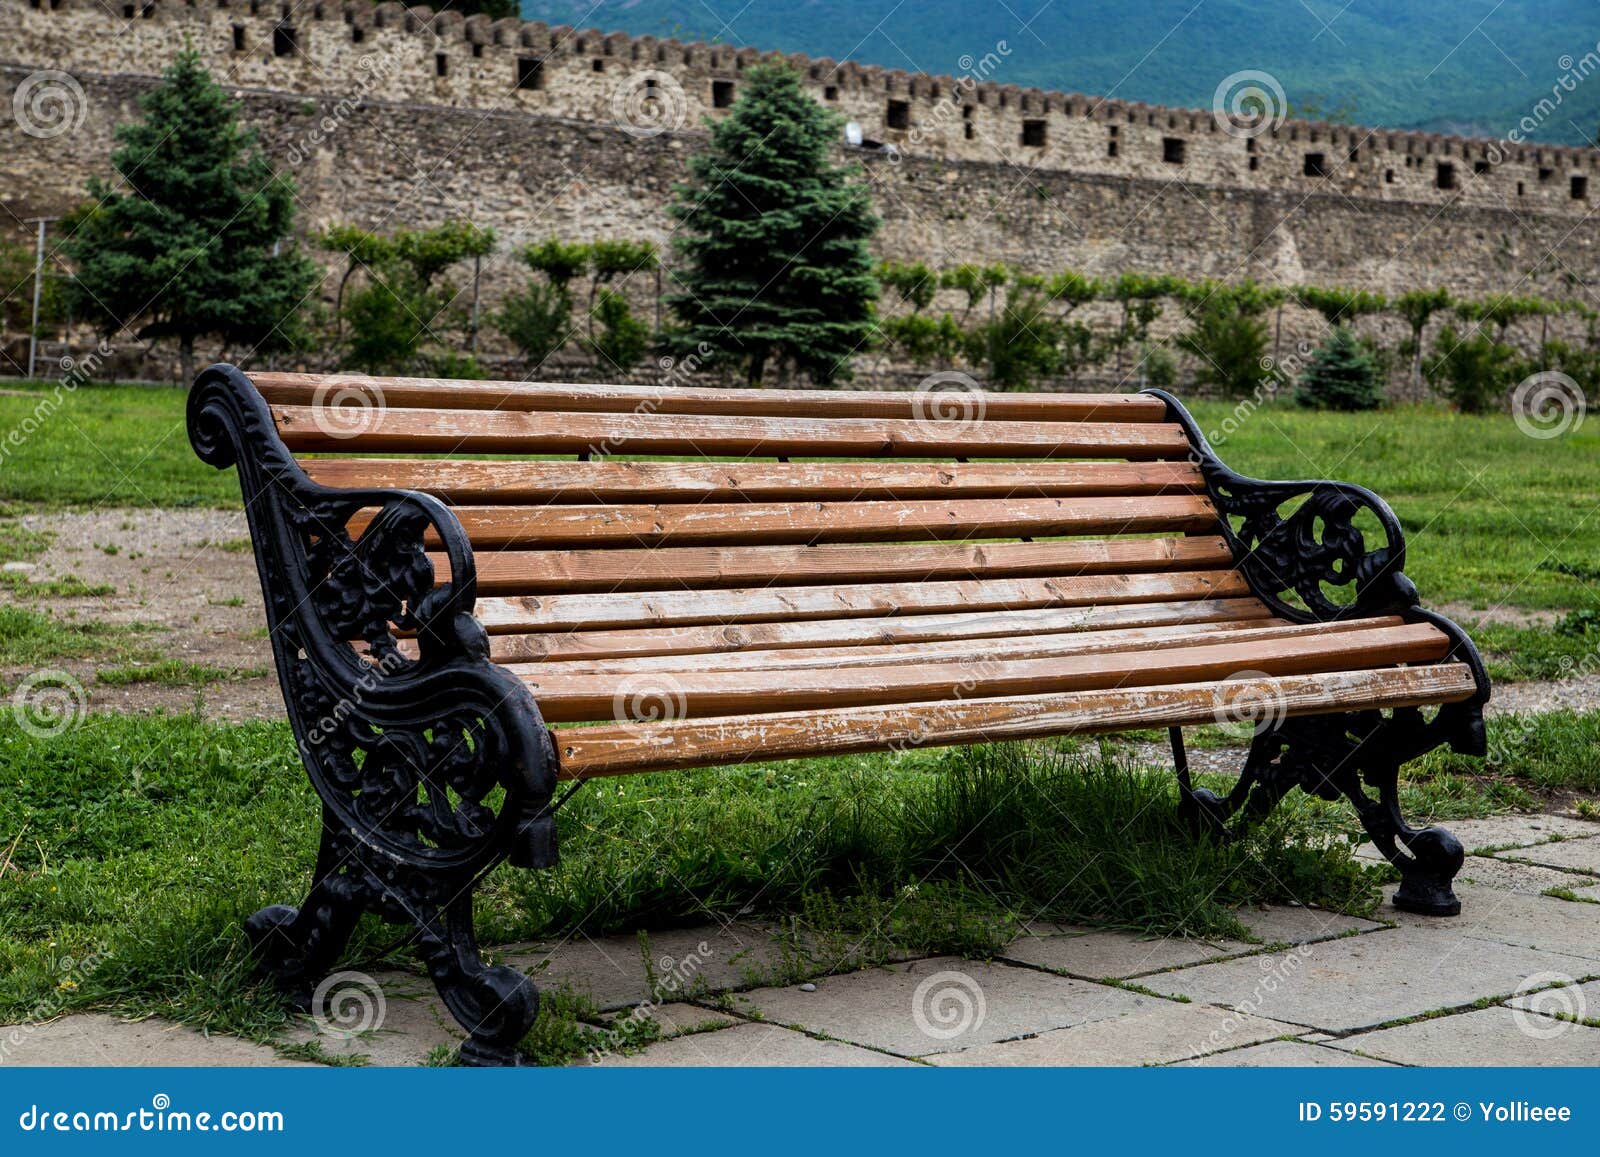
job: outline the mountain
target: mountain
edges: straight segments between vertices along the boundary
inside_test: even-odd
[[[1242,70],[1263,70],[1279,80],[1294,115],[1505,138],[1528,117],[1527,140],[1579,144],[1593,140],[1600,125],[1600,28],[1592,0],[1138,0],[581,0],[522,0],[527,19],[803,53],[932,73],[961,74],[962,63],[994,54],[999,63],[987,80],[1179,106],[1209,107],[1221,81]]]

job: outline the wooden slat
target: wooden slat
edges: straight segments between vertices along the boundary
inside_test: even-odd
[[[1404,622],[1397,615],[1314,624],[1291,624],[1277,619],[1123,628],[1112,630],[1035,634],[1014,638],[937,640],[912,643],[746,650],[707,654],[638,656],[599,661],[579,657],[508,665],[507,670],[536,679],[572,675],[623,676],[646,672],[663,673],[831,668],[1002,659],[1022,659],[1148,650],[1218,641],[1237,643],[1397,626]]]
[[[903,499],[1036,497],[1200,493],[1205,485],[1197,467],[1186,461],[1128,462],[1007,462],[929,463],[894,461],[838,463],[576,461],[478,461],[366,458],[312,459],[300,463],[314,482],[337,488],[391,488],[425,490],[450,503],[497,505],[571,503],[765,502],[800,499],[830,501]]]
[[[1216,531],[1220,520],[1209,499],[1198,495],[1170,496],[883,502],[800,502],[792,503],[458,507],[454,511],[475,548],[560,547],[635,547],[911,541],[1204,531]],[[370,519],[365,513],[350,521],[351,533],[359,533]],[[431,531],[427,544],[438,546]]]
[[[861,457],[865,456],[1155,459],[1187,457],[1190,449],[1182,428],[1175,423],[1031,422],[991,421],[971,423],[894,419],[755,417],[399,409],[368,410],[365,429],[357,433],[335,426],[310,406],[273,406],[272,411],[281,437],[292,451],[354,453],[389,452],[434,453],[566,453],[731,456]]]
[[[828,713],[846,707],[1151,685],[1219,681],[1244,672],[1283,676],[1437,661],[1447,654],[1450,640],[1432,624],[1420,623],[1332,633],[1287,632],[1264,639],[1220,642],[1187,641],[1177,646],[1146,650],[1026,659],[991,658],[978,649],[966,661],[912,662],[881,666],[714,671],[653,672],[634,676],[568,674],[561,668],[540,667],[522,675],[547,723],[610,719],[620,722],[644,712],[690,717],[814,709]]]
[[[721,389],[402,378],[257,372],[250,377],[269,403],[304,406],[333,399],[343,390],[360,392],[391,407],[469,410],[616,412],[699,415],[888,418],[920,418],[956,410],[981,419],[1041,422],[1113,421],[1158,423],[1166,419],[1166,407],[1157,399],[1136,394],[1029,394],[981,393],[981,409],[963,393]]]
[[[506,551],[481,550],[476,554],[478,589],[484,595],[550,592],[627,591],[685,587],[698,589],[764,585],[788,586],[824,582],[847,583],[938,578],[1060,576],[1224,568],[1231,564],[1231,554],[1222,538],[1198,536],[1181,538],[926,545],[905,544],[889,549],[871,545],[764,546],[688,548]],[[429,555],[442,582],[449,578],[448,563],[443,553]]]
[[[970,639],[1141,626],[1271,619],[1271,612],[1255,598],[1222,598],[1213,600],[1035,610],[940,614],[687,627],[656,627],[633,630],[571,631],[493,635],[490,639],[492,660],[503,663],[585,658],[600,659],[639,655],[713,653],[745,649],[904,643],[943,639]]]
[[[978,611],[1242,597],[1250,593],[1246,581],[1237,571],[1203,571],[1145,575],[1129,574],[1067,578],[997,579],[779,588],[744,588],[722,591],[662,591],[627,594],[586,594],[479,598],[474,614],[490,633],[735,623],[913,615],[961,609]]]
[[[821,713],[805,711],[666,722],[566,728],[555,732],[560,761],[559,777],[566,779],[883,750],[906,746],[945,746],[1149,727],[1196,725],[1215,721],[1220,707],[1235,697],[1248,703],[1265,695],[1288,716],[1454,702],[1469,699],[1476,689],[1471,670],[1462,663],[1314,674],[1264,680],[1244,679],[1217,684],[1166,685],[1110,691],[1062,692],[1018,697],[850,708]]]

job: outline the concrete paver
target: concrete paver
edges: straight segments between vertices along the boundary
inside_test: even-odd
[[[1389,1063],[1301,1041],[1274,1040],[1265,1043],[1211,1055],[1183,1063],[1195,1067],[1394,1067]]]
[[[56,1067],[77,1066],[151,1067],[163,1066],[260,1067],[292,1066],[307,1063],[285,1059],[269,1047],[226,1036],[211,1036],[156,1018],[132,1023],[101,1014],[71,1015],[36,1025],[0,1026],[0,1056],[7,1065]]]
[[[1328,1046],[1406,1065],[1445,1066],[1600,1066],[1600,1029],[1569,1023],[1510,1008],[1494,1007],[1426,1020],[1344,1038]]]
[[[1021,1039],[981,1045],[959,1051],[936,1054],[928,1058],[934,1065],[968,1067],[1045,1066],[1137,1066],[1173,1063],[1248,1044],[1267,1041],[1294,1031],[1294,1026],[1203,1005],[1164,1002],[1108,1021],[1094,1021]]]
[[[1468,943],[1443,931],[1401,927],[1274,953],[1197,966],[1142,979],[1141,983],[1157,992],[1215,1004],[1325,1031],[1344,1032],[1515,992],[1530,974],[1543,972],[1577,976],[1596,967],[1583,958],[1482,940]]]
[[[1051,975],[1028,968],[943,957],[818,979],[815,992],[802,992],[796,987],[759,989],[734,997],[736,1010],[760,1015],[763,1019],[909,1057],[949,1051],[1122,1015],[1152,1006],[1154,998],[1103,985]]]
[[[861,1048],[844,1042],[819,1040],[777,1025],[747,1023],[716,1031],[682,1036],[650,1046],[640,1052],[627,1055],[612,1054],[600,1062],[600,1067],[636,1067],[669,1066],[690,1067],[753,1066],[789,1067],[793,1066],[864,1067],[914,1066],[916,1062]]]

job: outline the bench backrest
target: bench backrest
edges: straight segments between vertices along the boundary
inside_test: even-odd
[[[1022,615],[1077,614],[1086,624],[1161,630],[1226,630],[1267,615],[1235,568],[1185,435],[1158,398],[1135,395],[927,394],[627,387],[256,373],[252,379],[269,404],[280,435],[314,481],[337,487],[395,487],[428,491],[454,507],[479,556],[479,611],[501,661],[703,652],[743,646],[803,647],[865,641],[885,643],[1016,633]]]

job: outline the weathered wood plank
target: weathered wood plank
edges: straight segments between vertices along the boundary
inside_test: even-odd
[[[1398,615],[1311,624],[1291,624],[1281,620],[1243,620],[1092,631],[1031,634],[1015,638],[934,640],[910,643],[744,650],[702,654],[637,656],[599,661],[575,657],[507,665],[508,671],[536,678],[573,675],[628,675],[645,672],[667,673],[849,667],[1003,659],[1020,659],[1149,650],[1216,641],[1239,642],[1292,638],[1403,625]]]
[[[466,505],[711,502],[836,501],[900,499],[991,498],[1201,493],[1205,486],[1197,467],[1185,461],[1008,462],[926,463],[910,461],[743,463],[649,461],[480,461],[367,458],[309,458],[300,464],[315,482],[337,488],[391,488],[425,490],[451,503]]]
[[[1056,693],[1005,698],[850,708],[827,712],[801,711],[697,720],[565,728],[555,732],[563,779],[894,749],[898,747],[957,745],[1147,727],[1196,725],[1213,721],[1229,701],[1259,701],[1264,694],[1288,716],[1454,702],[1470,698],[1477,688],[1470,669],[1463,664],[1438,665],[1237,680],[1222,683]]]
[[[1014,611],[994,611],[704,626],[490,635],[491,658],[500,663],[541,661],[574,658],[604,659],[637,655],[696,654],[767,648],[905,643],[944,639],[978,639],[1028,634],[1168,624],[1271,620],[1271,612],[1255,598],[1220,598],[1211,600]]]
[[[762,585],[785,586],[824,582],[846,583],[948,578],[1064,576],[1225,568],[1232,564],[1231,554],[1221,537],[1199,536],[1180,538],[1064,541],[881,546],[849,544],[687,548],[563,550],[482,550],[476,554],[479,593],[486,595],[552,592],[623,591],[675,588],[705,589]],[[443,553],[429,554],[442,581],[449,578],[448,563]]]
[[[305,406],[334,399],[341,390],[355,391],[393,407],[471,410],[656,413],[660,414],[798,417],[935,418],[944,413],[969,419],[1041,422],[1113,421],[1158,423],[1166,419],[1166,407],[1157,399],[1136,394],[1038,394],[978,393],[976,403],[965,393],[753,389],[720,389],[499,381],[459,381],[429,378],[375,378],[352,374],[307,374],[256,372],[249,376],[270,404]]]
[[[1166,684],[1213,682],[1247,672],[1277,677],[1438,661],[1448,653],[1449,639],[1429,623],[1340,632],[1291,634],[1251,640],[1193,641],[1160,649],[1024,659],[994,657],[977,648],[963,661],[916,662],[860,667],[655,672],[635,675],[569,674],[559,667],[539,666],[521,673],[547,722],[695,717],[804,710],[830,712],[846,707]]]
[[[961,609],[975,611],[1243,597],[1251,592],[1239,572],[1221,570],[1066,578],[997,579],[779,588],[745,588],[715,591],[657,591],[626,594],[589,594],[492,597],[478,599],[475,615],[490,633],[707,624],[750,624],[759,622],[913,615]]]
[[[455,507],[455,513],[475,548],[560,547],[637,547],[866,542],[944,541],[957,539],[1216,531],[1221,521],[1209,499],[1198,495],[1167,496],[880,502],[801,502],[791,503]],[[362,531],[370,518],[365,513],[350,521],[352,534]],[[438,546],[432,535],[427,545]]]
[[[368,411],[361,432],[338,428],[312,406],[272,406],[273,416],[285,444],[293,451],[356,453],[388,452],[437,453],[732,455],[851,457],[876,456],[942,457],[1182,459],[1190,449],[1182,428],[1175,423],[1039,422],[990,421],[971,423],[893,419],[700,416],[476,410],[424,410],[393,408]]]

